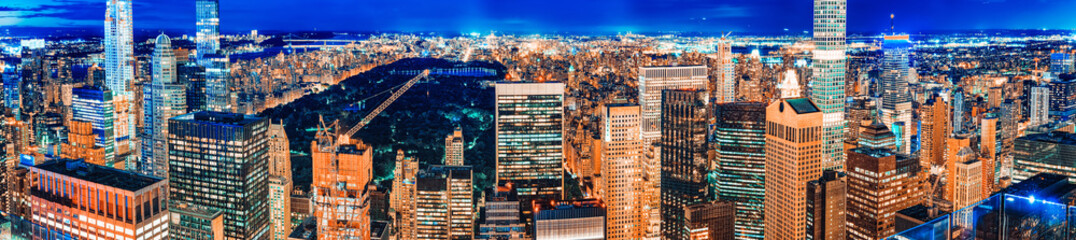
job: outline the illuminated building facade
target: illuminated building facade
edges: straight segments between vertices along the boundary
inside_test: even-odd
[[[583,200],[559,201],[537,201],[534,207],[535,213],[534,217],[535,227],[535,240],[591,240],[606,239],[605,233],[606,227],[606,210],[600,200],[587,199]]]
[[[115,129],[113,97],[110,91],[97,86],[86,86],[72,89],[72,121],[89,122],[92,126],[92,131],[96,138],[96,145],[104,149],[104,166],[115,167],[115,152],[116,146]]]
[[[918,159],[905,155],[894,153],[891,149],[861,146],[848,151],[848,159],[846,166],[848,177],[847,200],[848,239],[881,239],[896,233],[895,224],[895,212],[920,204],[929,190],[923,183],[924,176]]]
[[[197,19],[196,26],[196,44],[198,59],[202,59],[202,56],[208,54],[216,54],[220,48],[219,39],[219,0],[196,0],[196,15]]]
[[[319,132],[317,140],[311,142],[313,174],[313,180],[311,184],[313,217],[317,220],[317,229],[318,239],[338,240],[343,239],[370,239],[370,215],[369,190],[372,179],[372,160],[373,153],[371,147],[360,141],[347,139],[339,140],[334,149],[334,145],[329,144],[336,135],[325,135]]]
[[[731,49],[731,42],[723,39],[716,44],[717,52],[717,77],[712,96],[714,97],[716,103],[722,103],[735,102],[736,98],[736,88],[735,67],[733,61],[733,55]]]
[[[716,170],[717,180],[716,190],[719,199],[735,202],[735,231],[736,239],[762,239],[764,235],[765,170],[766,118],[766,105],[761,102],[739,102],[735,103],[715,104],[714,109],[715,122],[713,130],[714,147],[717,154]]]
[[[268,136],[269,173],[269,196],[270,228],[273,235],[270,239],[279,240],[287,239],[287,234],[292,229],[291,224],[291,192],[293,187],[291,166],[289,145],[289,141],[282,124],[274,124],[270,121]]]
[[[811,99],[825,115],[823,118],[825,130],[821,132],[824,141],[823,158],[823,168],[828,169],[839,169],[843,166],[844,160],[843,138],[846,127],[844,123],[845,105],[846,39],[845,35],[846,21],[846,0],[814,0],[813,37],[815,48],[812,52],[812,63],[813,79],[811,83]]]
[[[142,158],[137,167],[140,173],[164,178],[168,178],[168,119],[184,114],[187,110],[185,89],[184,85],[176,83],[176,65],[174,53],[167,35],[162,34],[157,37],[153,60],[153,78],[149,88],[145,88],[145,98],[148,100],[143,102],[144,109]]]
[[[806,201],[807,183],[822,176],[823,153],[823,111],[808,98],[792,98],[775,101],[767,107],[766,118],[766,135],[765,156],[766,160],[765,199],[765,239],[807,239]]]
[[[1071,161],[1076,158],[1076,134],[1061,132],[1052,132],[1050,133],[1032,134],[1018,138],[1014,142],[1015,147],[1013,163],[1014,165],[1012,174],[1013,182],[1016,183],[1026,180],[1039,173],[1048,173],[1066,176],[1072,181],[1076,181],[1076,162]]]
[[[497,157],[496,183],[499,187],[510,182],[515,186],[523,203],[535,199],[560,199],[563,193],[563,147],[564,83],[497,83],[496,88],[496,109]],[[528,209],[524,209],[524,214],[528,214]]]
[[[472,169],[468,166],[432,166],[418,174],[416,186],[416,204],[415,208],[416,216],[415,225],[418,239],[473,239],[474,219]]]
[[[661,103],[661,124],[661,189],[661,231],[663,239],[683,239],[687,237],[685,230],[684,206],[704,201],[707,193],[707,174],[710,168],[707,156],[707,146],[706,137],[708,128],[707,121],[708,114],[706,101],[707,91],[703,90],[664,90],[662,94]]]
[[[640,106],[631,104],[607,104],[602,111],[602,161],[601,173],[604,191],[601,195],[608,207],[606,222],[608,226],[606,233],[608,239],[639,239],[643,237],[646,231],[648,212],[644,211],[646,202],[643,193],[644,182],[642,181],[643,167],[643,144],[640,133],[641,128],[640,123]]]
[[[945,166],[944,156],[946,149],[945,144],[950,133],[949,114],[949,106],[941,96],[934,95],[920,106],[921,127],[922,131],[920,135],[921,143],[921,148],[919,152],[921,165],[927,168],[935,165],[940,166]]]
[[[33,233],[35,239],[62,239],[67,238],[90,239],[159,239],[167,237],[169,231],[168,210],[168,183],[162,179],[87,163],[80,160],[58,159],[28,167],[33,179],[31,189]]]
[[[169,206],[170,222],[169,239],[176,240],[224,240],[224,218],[223,213],[220,209],[190,204],[182,202],[172,201]]]
[[[848,230],[846,225],[848,216],[848,196],[846,193],[849,187],[845,173],[832,170],[827,170],[822,173],[820,178],[807,183],[806,202],[806,235],[807,239],[821,240],[838,240],[847,239]]]
[[[641,105],[643,118],[642,123],[643,140],[648,143],[659,141],[661,136],[661,108],[662,92],[667,89],[695,89],[704,90],[708,89],[708,70],[706,66],[665,66],[663,67],[643,67],[639,69],[638,85],[639,87],[639,104]]]
[[[446,165],[459,166],[464,165],[464,141],[461,128],[457,127],[451,135],[446,136],[445,141],[445,150],[444,164]]]
[[[170,199],[195,205],[221,209],[224,213],[225,239],[258,239],[267,238],[269,233],[268,178],[267,131],[269,123],[266,119],[250,115],[203,111],[181,115],[169,120],[169,177]]]
[[[61,157],[71,159],[82,159],[88,163],[104,166],[106,165],[104,159],[105,153],[105,149],[96,145],[96,136],[93,132],[93,127],[91,123],[73,120],[68,122],[67,126],[68,132],[67,142],[61,145]]]
[[[704,240],[709,239],[713,240],[722,239],[734,239],[734,225],[736,216],[735,211],[735,207],[736,203],[729,201],[711,201],[697,203],[685,206],[684,212],[686,221],[685,230],[689,234],[686,239],[695,240]]]
[[[418,164],[418,160],[414,158],[405,156],[402,150],[398,150],[396,156],[396,163],[394,171],[393,186],[390,198],[390,206],[396,214],[397,238],[400,240],[412,240],[417,239],[417,230],[415,225],[416,219],[417,184]]]
[[[896,136],[896,148],[898,153],[909,154],[911,149],[911,129],[907,129],[912,123],[912,112],[911,94],[907,80],[908,79],[911,43],[908,35],[885,36],[883,45],[884,57],[882,64],[882,89],[881,120]]]

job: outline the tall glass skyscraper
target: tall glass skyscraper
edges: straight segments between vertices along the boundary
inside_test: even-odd
[[[197,0],[196,5],[197,23],[196,42],[197,58],[202,60],[202,56],[206,54],[216,54],[219,49],[219,0]]]
[[[142,157],[137,169],[143,174],[164,178],[168,178],[168,149],[167,145],[168,133],[168,119],[186,113],[186,99],[185,86],[176,82],[176,65],[175,56],[169,39],[167,35],[162,34],[157,37],[153,61],[153,78],[149,87],[144,90],[147,101],[143,102],[144,119]]]
[[[133,67],[134,61],[133,53],[132,18],[132,3],[128,0],[108,0],[105,20],[104,25],[105,29],[104,40],[105,55],[106,85],[111,90],[113,95],[129,95],[128,90],[129,83],[134,79]]]
[[[884,37],[884,42],[883,46],[884,56],[882,64],[882,104],[881,108],[882,116],[881,120],[890,131],[897,135],[896,143],[897,153],[910,154],[910,131],[908,127],[912,126],[912,106],[910,92],[908,86],[909,55],[911,44],[908,35],[893,35]]]
[[[712,96],[714,97],[716,103],[734,102],[736,98],[735,93],[735,89],[737,81],[735,77],[735,67],[732,59],[734,57],[731,50],[731,41],[723,39],[716,44],[718,54],[717,65],[717,79]]]
[[[558,199],[562,198],[563,182],[563,110],[565,85],[561,83],[497,83],[496,90],[497,173],[496,177],[498,186],[510,183],[516,188],[521,198],[528,202],[532,199]]]
[[[764,239],[764,218],[765,182],[766,104],[761,102],[739,102],[732,103],[718,104],[714,106],[714,118],[716,122],[713,126],[713,147],[717,154],[716,171],[717,184],[716,191],[719,199],[735,202],[735,239]]]
[[[846,0],[814,0],[814,25],[813,39],[816,47],[813,53],[813,79],[811,83],[811,100],[823,111],[823,142],[823,169],[842,169],[845,157],[843,147],[845,105],[846,39],[845,35],[846,15]]]
[[[224,231],[226,239],[262,239],[268,236],[269,225],[268,184],[268,123],[266,119],[250,115],[203,111],[186,114],[169,119],[169,177],[170,199],[196,205],[222,209],[224,213]]]
[[[205,68],[205,95],[206,109],[210,111],[229,112],[233,112],[233,106],[231,100],[231,94],[228,88],[228,81],[227,77],[230,71],[228,66],[229,62],[228,57],[216,54],[208,54],[203,56],[202,63]]]
[[[661,200],[661,231],[663,239],[688,239],[688,233],[685,229],[686,222],[684,210],[685,206],[705,201],[707,183],[706,174],[710,171],[706,148],[707,120],[706,99],[708,94],[707,90],[663,90],[661,100],[661,180],[660,184]]]
[[[111,92],[98,86],[87,86],[72,89],[72,116],[71,120],[91,123],[93,135],[96,135],[96,145],[105,149],[104,161],[107,166],[114,167],[116,143],[114,118],[115,110],[113,103],[113,96]]]
[[[660,141],[661,127],[661,103],[662,91],[668,89],[699,89],[704,90],[708,89],[708,71],[706,66],[664,66],[662,67],[643,67],[639,69],[638,83],[639,93],[639,103],[642,108],[642,137],[645,143],[650,143]]]

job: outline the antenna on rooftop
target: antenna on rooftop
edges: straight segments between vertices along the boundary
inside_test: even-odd
[[[895,19],[895,14],[891,13],[890,17],[891,19],[891,33],[895,35],[895,23],[894,17]]]

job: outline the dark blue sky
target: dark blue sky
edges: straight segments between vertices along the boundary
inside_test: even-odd
[[[786,28],[793,32],[801,32],[810,28],[812,0],[515,0],[221,0],[221,26],[225,32],[259,30],[314,30],[385,31],[430,31],[487,32],[491,30],[521,32],[543,32],[562,31],[583,32],[728,31],[765,33],[778,32]],[[889,27],[889,13],[897,14],[897,30],[909,32],[938,30],[993,29],[1076,29],[1076,0],[849,0],[849,32],[877,32]],[[106,0],[1,0],[0,5],[0,26],[33,27],[96,27],[102,24]],[[194,31],[194,0],[135,0],[134,21],[137,29],[173,29]]]

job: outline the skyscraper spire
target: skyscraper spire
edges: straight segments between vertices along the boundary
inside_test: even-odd
[[[795,70],[791,69],[786,71],[784,80],[778,84],[778,88],[780,91],[780,98],[796,98],[800,97],[801,90]]]

